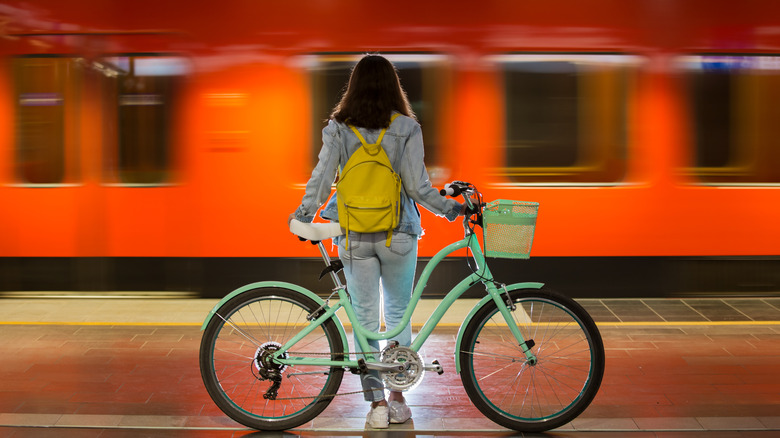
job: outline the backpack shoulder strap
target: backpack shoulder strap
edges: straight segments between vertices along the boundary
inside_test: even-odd
[[[351,125],[348,125],[356,135],[364,147],[365,146],[369,146],[366,141],[362,135],[356,127],[350,124]],[[385,133],[383,129],[382,134]]]
[[[388,128],[384,128],[381,132],[375,144],[379,145],[380,144],[387,129]],[[394,113],[391,117],[390,122],[388,126],[392,124],[395,119],[401,114],[397,113]]]
[[[376,142],[372,144],[368,144],[362,135],[357,128],[353,125],[350,124],[348,125],[356,135],[361,142],[364,147],[375,146],[380,144],[387,129],[386,127],[382,129],[378,138]],[[390,124],[401,114],[395,112],[391,117]]]

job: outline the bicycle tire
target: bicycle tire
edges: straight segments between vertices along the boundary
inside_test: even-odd
[[[499,425],[522,432],[541,432],[559,427],[573,420],[587,408],[598,391],[602,380],[605,364],[603,343],[597,327],[586,311],[572,299],[544,287],[540,290],[533,289],[517,290],[508,293],[517,309],[511,313],[526,341],[533,340],[535,345],[531,348],[537,359],[536,364],[529,364],[494,302],[490,301],[477,311],[465,329],[461,344],[458,348],[462,382],[469,398],[484,415]]]
[[[250,290],[235,297],[220,307],[205,329],[201,342],[199,358],[202,379],[211,398],[224,413],[239,423],[258,430],[284,430],[299,426],[313,419],[326,408],[340,387],[344,369],[340,367],[318,367],[298,365],[286,367],[269,360],[269,353],[277,349],[310,323],[305,317],[319,307],[315,300],[293,290],[269,287]],[[328,357],[309,353],[330,353],[333,360],[343,358],[344,346],[334,319],[329,319],[296,344],[291,352],[297,357]],[[269,374],[275,373],[280,386],[274,399],[263,398],[271,393],[274,380]]]

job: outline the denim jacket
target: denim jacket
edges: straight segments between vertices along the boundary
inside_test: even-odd
[[[420,126],[414,119],[401,115],[395,119],[387,130],[382,140],[382,145],[394,169],[401,177],[403,188],[401,192],[401,210],[398,227],[394,230],[418,236],[423,234],[418,203],[437,215],[444,216],[451,222],[458,216],[461,206],[457,201],[441,196],[436,188],[432,187],[424,162],[423,140]],[[361,144],[354,132],[345,124],[330,120],[328,125],[322,131],[323,146],[319,154],[319,159],[306,186],[305,193],[301,204],[295,212],[295,218],[303,222],[311,222],[320,206],[324,203],[331,192],[331,187],[338,169],[342,168]],[[333,221],[338,221],[338,206],[335,193],[320,214],[322,218]],[[380,130],[358,129],[369,144],[377,140]]]

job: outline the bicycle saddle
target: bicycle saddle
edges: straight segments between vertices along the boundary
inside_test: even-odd
[[[344,233],[338,222],[322,223],[304,223],[294,219],[290,223],[290,231],[294,234],[304,239],[312,241],[320,241],[332,238],[344,234]]]

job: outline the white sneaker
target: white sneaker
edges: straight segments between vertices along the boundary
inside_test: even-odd
[[[389,404],[389,422],[396,424],[403,423],[411,418],[411,410],[405,402],[391,401]]]
[[[378,406],[371,409],[367,415],[366,422],[371,428],[384,429],[389,427],[389,411],[388,406]]]

